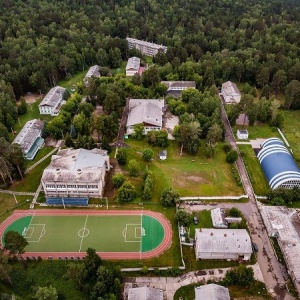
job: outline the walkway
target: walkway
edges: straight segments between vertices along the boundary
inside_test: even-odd
[[[42,185],[41,182],[37,189],[35,193],[34,192],[34,196],[32,202],[30,206],[30,209],[34,209],[34,205],[35,205],[40,192],[41,192],[42,188]]]
[[[178,277],[139,277],[133,278],[129,277],[125,277],[123,281],[124,285],[124,299],[127,299],[128,289],[134,287],[153,287],[164,291],[164,297],[168,300],[173,298],[175,293],[180,287],[188,285],[194,283],[206,282],[209,280],[219,281],[219,280],[223,279],[226,273],[230,268],[223,268],[221,269],[214,269],[202,270],[193,272],[189,272],[182,275]],[[256,265],[251,266],[254,271],[254,275],[256,280],[262,281],[262,275],[259,268],[258,264],[254,264]]]
[[[257,259],[263,275],[266,286],[271,295],[281,300],[284,299],[293,299],[288,293],[286,286],[285,274],[286,272],[282,264],[280,264],[275,256],[266,230],[262,218],[258,209],[254,192],[244,164],[235,140],[224,106],[222,101],[221,110],[221,114],[226,133],[226,139],[234,149],[238,150],[239,156],[236,163],[244,189],[249,198],[249,205],[252,212],[248,218],[248,222],[252,239],[258,246],[260,250],[257,254]]]
[[[6,194],[19,195],[33,196],[36,194],[33,192],[20,192],[8,190],[0,190],[0,193]]]

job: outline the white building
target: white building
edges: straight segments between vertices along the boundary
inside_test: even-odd
[[[183,90],[187,90],[189,88],[195,89],[196,88],[196,84],[195,81],[162,81],[161,83],[165,85],[167,88],[167,95],[172,95],[176,97],[180,97],[181,93]]]
[[[40,120],[36,119],[27,122],[16,137],[12,143],[14,143],[19,144],[24,153],[24,156],[29,160],[33,160],[38,150],[42,148],[44,144],[44,139],[41,137],[43,128],[44,126],[44,122]]]
[[[300,244],[299,227],[300,219],[295,209],[287,209],[286,207],[272,206],[266,206],[260,205],[260,211],[269,236],[276,237],[287,266],[288,272],[290,275],[299,294],[300,292]]]
[[[140,63],[141,59],[137,57],[131,57],[130,59],[129,57],[126,67],[126,76],[134,76],[134,74],[138,73],[140,68]]]
[[[232,259],[234,260],[239,259],[246,260],[250,260],[252,249],[251,241],[250,237],[248,233],[245,229],[210,229],[204,228],[202,229],[196,229],[195,232],[196,245],[195,250],[197,259]]]
[[[93,78],[97,78],[101,76],[100,71],[100,66],[96,65],[95,65],[91,67],[90,67],[83,80],[85,86],[87,87],[89,84],[90,79]]]
[[[152,43],[128,37],[128,38],[125,39],[127,40],[129,49],[131,49],[135,48],[141,52],[141,53],[152,57],[156,55],[158,53],[159,49],[161,49],[165,52],[167,51],[167,47],[165,46]]]
[[[134,132],[134,124],[144,124],[144,134],[147,134],[148,131],[155,130],[161,130],[163,123],[164,103],[164,99],[129,99],[129,112],[126,126],[128,136]]]
[[[241,94],[236,84],[230,81],[228,81],[222,84],[221,95],[223,95],[225,103],[228,104],[236,104],[240,102],[241,98]]]
[[[148,287],[139,287],[135,288],[129,288],[128,293],[128,300],[163,300],[163,291],[159,289]]]
[[[203,285],[201,286],[195,287],[195,300],[230,300],[230,296],[229,291],[227,288],[217,284],[212,283],[212,284]]]
[[[225,219],[225,215],[223,211],[219,208],[216,208],[211,210],[211,217],[214,229],[215,228],[226,228],[228,227],[227,223]]]
[[[48,114],[52,116],[57,116],[59,113],[63,104],[65,103],[64,98],[66,91],[66,89],[62,87],[58,86],[51,88],[50,90],[39,105],[39,108],[40,114]]]
[[[107,151],[98,149],[89,150],[83,149],[75,149],[70,148],[61,150],[55,155],[52,156],[52,160],[49,166],[44,170],[41,181],[46,197],[101,197],[103,193],[103,189],[105,184],[105,177],[106,173],[110,168],[109,158],[107,154]]]
[[[237,135],[238,139],[242,139],[247,140],[249,135],[247,130],[243,129],[245,130],[240,129],[238,130],[237,131]]]

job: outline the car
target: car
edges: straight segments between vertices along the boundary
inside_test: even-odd
[[[256,243],[252,243],[252,247],[254,252],[258,252],[258,247]]]
[[[194,224],[197,225],[199,222],[199,220],[197,216],[194,216],[193,219]]]

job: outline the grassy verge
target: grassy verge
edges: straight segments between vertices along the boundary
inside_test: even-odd
[[[39,150],[37,154],[33,160],[26,160],[26,166],[27,168],[33,165],[34,164],[49,153],[55,148],[52,147],[43,147],[43,148]]]
[[[252,148],[251,145],[238,145],[240,150],[250,179],[254,190],[255,194],[261,196],[266,195],[267,191],[269,190],[269,186],[258,159],[255,154],[255,153]]]

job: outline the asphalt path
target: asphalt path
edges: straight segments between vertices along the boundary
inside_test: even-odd
[[[252,186],[238,148],[230,125],[226,113],[224,106],[222,101],[221,110],[222,120],[225,126],[226,138],[227,142],[229,142],[233,149],[237,150],[239,154],[236,163],[245,192],[249,198],[249,202],[241,205],[244,208],[239,207],[247,219],[250,230],[252,241],[258,245],[259,250],[257,254],[257,260],[261,269],[267,289],[275,299],[295,299],[289,295],[286,286],[287,273],[286,269],[277,259],[275,255],[258,208],[258,203],[255,197]]]

